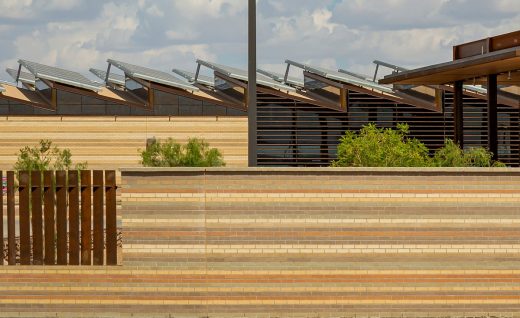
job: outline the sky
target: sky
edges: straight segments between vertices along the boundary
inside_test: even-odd
[[[86,75],[90,67],[106,69],[106,59],[112,58],[169,72],[173,67],[195,71],[197,58],[246,69],[247,62],[247,0],[0,0],[0,79],[10,79],[3,69],[16,66],[20,58],[81,72]],[[284,71],[284,60],[290,59],[332,69],[342,68],[369,75],[374,73],[373,60],[377,59],[405,67],[417,67],[450,60],[453,45],[520,29],[520,0],[258,0],[258,65],[272,71]]]

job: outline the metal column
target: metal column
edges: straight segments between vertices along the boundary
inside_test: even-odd
[[[462,148],[464,148],[464,111],[463,106],[464,108],[463,101],[463,81],[458,81],[454,83],[454,94],[453,105],[454,127],[454,142],[458,144]]]
[[[487,87],[488,101],[488,149],[493,153],[493,157],[496,161],[498,157],[498,123],[497,104],[498,94],[497,79],[497,75],[488,75],[488,83]]]
[[[257,67],[256,54],[256,0],[249,0],[248,9],[249,9],[248,26],[248,78],[248,154],[248,159],[249,167],[257,167],[257,98],[256,71]]]

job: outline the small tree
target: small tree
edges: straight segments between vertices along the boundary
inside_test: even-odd
[[[189,139],[187,144],[181,145],[170,138],[163,142],[153,141],[148,145],[147,149],[141,152],[142,164],[146,167],[221,167],[225,165],[221,152],[215,148],[210,148],[209,144],[202,139],[194,138]]]
[[[73,166],[72,155],[69,149],[60,150],[57,146],[53,146],[51,140],[40,140],[38,146],[32,146],[34,147],[27,146],[21,149],[17,155],[17,161],[14,166],[14,170],[18,172],[23,171],[34,171],[57,170],[82,170],[86,169],[88,165],[87,162],[79,163]]]

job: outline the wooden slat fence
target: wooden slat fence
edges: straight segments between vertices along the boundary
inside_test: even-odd
[[[0,241],[1,245],[0,265],[4,264],[5,259],[9,265],[117,265],[117,210],[116,198],[117,188],[115,171],[97,171],[44,171],[20,172],[16,181],[15,171],[8,171],[5,179],[2,171],[0,171],[0,180],[2,180],[2,191],[0,191]],[[4,210],[7,215],[7,233],[4,233]],[[19,236],[19,256],[17,259],[17,232]],[[16,210],[16,194],[18,194],[18,214]]]

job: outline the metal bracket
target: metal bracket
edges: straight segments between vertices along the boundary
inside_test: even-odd
[[[109,61],[108,65],[105,79],[105,83],[108,84],[109,82],[109,78],[111,67],[112,64]]]

